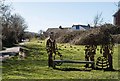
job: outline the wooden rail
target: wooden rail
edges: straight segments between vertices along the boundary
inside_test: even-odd
[[[58,62],[59,63],[73,63],[86,64],[94,64],[94,61],[80,61],[68,60],[54,60],[53,63],[53,67],[54,69]]]

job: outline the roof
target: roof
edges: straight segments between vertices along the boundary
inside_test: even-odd
[[[60,30],[59,28],[48,28],[46,32],[49,32],[47,33],[52,32],[56,32]]]
[[[119,14],[117,13],[120,13],[120,9],[113,15],[114,17]]]

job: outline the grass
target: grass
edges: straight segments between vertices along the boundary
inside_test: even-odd
[[[57,66],[58,69],[53,69],[48,67],[47,60],[48,56],[45,49],[45,43],[44,41],[40,42],[38,42],[35,40],[25,44],[26,47],[28,48],[27,57],[25,60],[20,60],[16,58],[18,57],[11,58],[13,59],[5,60],[7,61],[3,63],[2,70],[2,77],[4,80],[13,79],[48,79],[118,79],[118,71],[120,68],[118,66],[118,48],[120,48],[120,44],[119,46],[115,46],[113,57],[113,66],[116,71],[111,71],[97,70],[93,70],[89,68],[84,68],[84,64],[62,64],[61,66]],[[68,60],[84,60],[84,46],[76,45],[62,44],[58,44],[58,48],[60,48],[59,50],[62,54],[63,55],[63,59]],[[98,49],[97,53],[95,57],[95,61],[97,58],[97,57],[102,56],[99,52],[99,46]]]

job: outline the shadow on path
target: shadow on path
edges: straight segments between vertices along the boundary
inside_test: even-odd
[[[116,72],[120,72],[120,69],[116,70],[117,69],[106,69],[103,71],[107,71]]]

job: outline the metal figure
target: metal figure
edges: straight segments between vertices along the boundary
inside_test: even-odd
[[[113,69],[112,55],[113,53],[114,41],[108,30],[105,30],[103,34],[103,40],[101,46],[100,52],[103,56],[104,57],[108,60],[109,64],[109,69]]]
[[[100,48],[100,53],[103,54],[103,58],[104,57],[108,60],[109,64],[109,69],[113,69],[112,54],[113,54],[113,45],[102,45],[101,50]]]
[[[46,43],[46,48],[48,55],[48,66],[51,67],[52,67],[53,63],[53,57],[52,59],[53,53],[56,54],[56,51],[55,51],[57,47],[56,44],[54,37],[54,33],[52,32],[51,32],[49,37]]]
[[[88,44],[88,45],[85,46],[85,61],[94,61],[94,57],[96,53],[96,50],[97,46],[94,40],[90,40]],[[90,34],[91,39],[95,36],[92,34]],[[86,64],[85,66],[86,68],[89,67],[89,64]],[[92,64],[91,67],[94,68],[94,64]]]
[[[58,50],[57,46],[54,35],[54,32],[51,32],[49,37],[46,43],[46,48],[48,55],[48,65],[49,67],[53,67],[53,58],[55,61],[55,57],[57,53],[60,57],[60,59],[62,59],[62,55],[61,54]],[[54,53],[54,57],[53,55]]]

